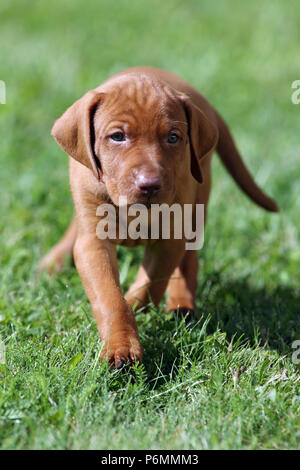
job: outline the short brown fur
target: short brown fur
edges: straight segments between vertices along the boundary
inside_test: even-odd
[[[96,235],[96,228],[100,218],[96,216],[96,209],[102,202],[110,202],[117,206],[119,196],[126,196],[129,204],[140,202],[192,204],[201,203],[207,207],[211,183],[210,171],[211,156],[216,148],[222,161],[237,183],[254,202],[270,211],[277,211],[277,205],[256,185],[241,159],[227,126],[219,115],[201,94],[183,80],[168,72],[149,67],[137,67],[116,75],[94,90],[90,91],[68,109],[55,123],[52,134],[60,145],[70,156],[70,180],[76,215],[65,235],[42,261],[40,267],[52,272],[60,272],[67,254],[74,254],[74,260],[92,308],[100,336],[104,343],[102,358],[106,358],[118,367],[125,362],[141,361],[143,352],[133,311],[134,306],[146,305],[150,300],[157,305],[167,289],[167,309],[185,313],[195,308],[198,263],[196,251],[185,251],[185,239],[155,240],[100,240]],[[142,242],[145,246],[145,254],[135,282],[124,297],[121,292],[116,252],[116,246],[119,242],[130,247]],[[161,189],[146,198],[139,185],[140,181],[158,181]],[[121,131],[126,134],[126,142],[122,144],[110,141],[112,133]],[[168,134],[176,131],[181,139],[173,146],[165,141]]]

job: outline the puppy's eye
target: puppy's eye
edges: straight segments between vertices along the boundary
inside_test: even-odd
[[[113,140],[117,142],[120,142],[125,140],[125,134],[122,132],[117,132],[113,134],[109,137]]]
[[[177,143],[179,139],[179,136],[177,134],[173,133],[171,133],[168,137],[168,143],[173,144]]]

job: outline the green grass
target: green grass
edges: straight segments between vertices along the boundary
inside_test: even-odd
[[[299,367],[292,363],[292,342],[300,337],[300,290],[299,204],[300,200],[299,131],[299,106],[291,104],[291,83],[299,78],[300,2],[279,0],[243,2],[179,1],[72,1],[31,2],[2,0],[0,7],[0,78],[7,84],[7,105],[0,105],[0,273],[0,335],[6,346],[6,364],[0,365],[0,445],[2,449],[148,448],[171,449],[286,449],[299,447],[300,436],[299,407]],[[113,73],[127,67],[142,64],[157,66],[173,71],[198,87],[218,109],[228,122],[247,163],[259,184],[278,201],[281,211],[279,215],[268,214],[256,207],[241,194],[216,158],[213,165],[214,182],[204,249],[199,252],[200,265],[197,301],[197,318],[190,328],[162,313],[165,306],[136,314],[142,342],[146,350],[143,367],[124,372],[110,370],[98,361],[100,346],[94,321],[77,272],[70,266],[56,279],[35,276],[38,260],[62,234],[73,214],[68,182],[67,158],[50,137],[51,125],[64,109],[87,90],[96,86]],[[122,285],[125,289],[133,279],[141,256],[141,250],[119,250]]]

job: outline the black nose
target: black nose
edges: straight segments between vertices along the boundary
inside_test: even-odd
[[[158,192],[161,188],[162,184],[161,178],[159,176],[147,175],[143,173],[140,173],[136,178],[135,182],[136,186],[139,190],[144,196],[152,196]]]

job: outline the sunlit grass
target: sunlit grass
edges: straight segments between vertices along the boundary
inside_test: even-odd
[[[6,346],[6,364],[0,364],[0,448],[101,448],[222,449],[235,448],[295,448],[299,446],[299,367],[292,363],[292,342],[300,337],[300,269],[299,220],[300,188],[299,149],[299,107],[291,103],[291,82],[299,78],[300,6],[295,2],[273,1],[244,3],[236,1],[215,2],[207,1],[93,1],[11,2],[3,0],[0,6],[0,77],[7,85],[7,105],[0,105],[0,264],[0,335]],[[57,279],[36,276],[37,261],[61,235],[67,226],[73,211],[69,189],[67,158],[51,138],[50,129],[55,119],[76,99],[115,72],[127,67],[144,64],[166,68],[188,80],[207,96],[228,122],[248,165],[260,185],[276,199],[281,209],[280,215],[268,214],[257,208],[241,194],[216,158],[213,164],[213,188],[204,248],[199,253],[200,264],[197,303],[197,317],[189,328],[178,320],[164,314],[164,305],[137,314],[140,336],[146,351],[143,366],[126,372],[113,371],[99,361],[100,343],[87,299],[76,271],[69,265]],[[126,288],[134,278],[142,251],[119,249],[122,287]]]

